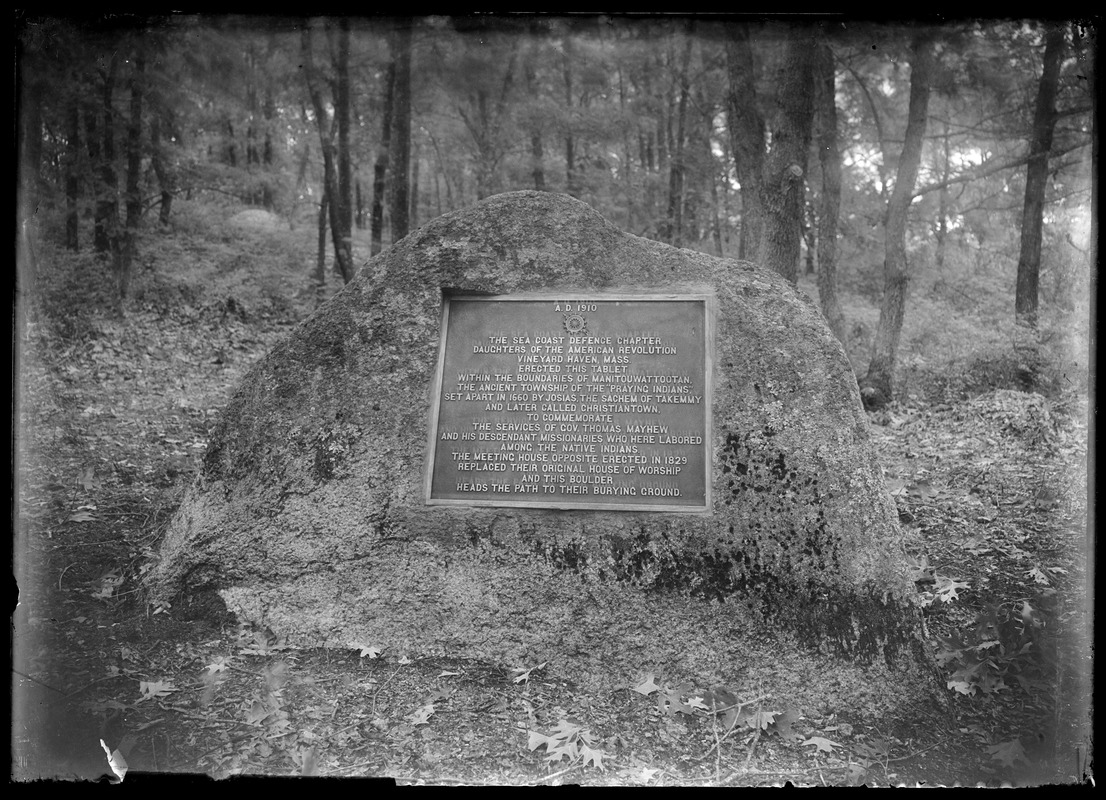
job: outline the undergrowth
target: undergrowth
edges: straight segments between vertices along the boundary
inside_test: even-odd
[[[173,229],[145,237],[143,263],[124,317],[112,312],[108,269],[93,256],[41,247],[38,291],[21,334],[18,518],[21,599],[17,619],[16,696],[33,699],[13,725],[14,774],[22,779],[49,774],[99,775],[111,769],[233,774],[383,776],[409,783],[685,785],[987,783],[1080,780],[1089,768],[1089,615],[1085,606],[1086,402],[1078,380],[1046,396],[1012,391],[1001,338],[975,331],[978,348],[941,361],[938,338],[919,345],[922,361],[904,359],[902,401],[868,417],[906,533],[929,647],[953,709],[951,726],[930,719],[860,722],[845,707],[803,718],[769,687],[698,686],[679,675],[626,675],[623,689],[599,697],[547,677],[544,664],[500,665],[382,651],[369,642],[349,651],[293,650],[264,631],[241,628],[214,601],[176,607],[146,605],[137,589],[164,527],[192,478],[219,411],[243,373],[315,305],[309,232],[289,232],[271,219],[244,220],[181,202]]]

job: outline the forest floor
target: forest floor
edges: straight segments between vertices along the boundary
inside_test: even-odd
[[[951,711],[928,720],[856,721],[846,708],[821,718],[726,730],[723,718],[694,707],[695,688],[636,684],[601,698],[545,678],[543,665],[499,665],[362,650],[293,650],[211,608],[147,605],[141,586],[167,522],[193,478],[215,419],[244,372],[315,306],[314,290],[306,290],[307,258],[288,258],[277,235],[250,239],[258,257],[242,261],[240,241],[210,241],[179,233],[159,240],[158,259],[146,262],[125,315],[111,311],[109,276],[101,264],[48,252],[19,343],[16,565],[20,601],[14,614],[12,778],[19,781],[110,776],[108,752],[130,765],[126,781],[233,775],[369,777],[426,785],[978,785],[1077,783],[1091,777],[1091,608],[1087,599],[1087,402],[1078,395],[1046,397],[998,388],[972,396],[898,404],[870,417],[878,451],[906,528],[930,650],[947,688]]]

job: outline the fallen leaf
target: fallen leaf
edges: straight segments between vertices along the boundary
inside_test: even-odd
[[[603,755],[601,751],[593,749],[584,744],[580,750],[580,755],[583,760],[584,767],[590,763],[601,770],[605,770],[602,760]]]
[[[529,731],[528,744],[528,750],[533,751],[544,745],[547,746],[556,742],[549,737],[536,731]]]
[[[435,707],[433,703],[426,703],[405,718],[413,725],[421,725],[428,724],[429,719],[435,712]]]
[[[205,668],[209,674],[212,674],[225,671],[228,667],[227,659],[224,657],[216,657],[211,663],[205,666]]]
[[[986,747],[985,751],[991,755],[992,759],[998,761],[1008,767],[1014,767],[1018,761],[1026,763],[1030,763],[1020,739],[1015,739]]]
[[[164,697],[178,690],[171,681],[153,681],[155,682],[140,681],[140,687],[141,700]]]
[[[109,766],[118,779],[118,782],[122,782],[128,769],[127,762],[119,750],[110,751],[103,739],[100,739],[100,744],[106,754]]]
[[[835,747],[840,747],[840,744],[822,737],[815,736],[802,742],[802,746],[814,745],[819,752],[832,753]]]
[[[520,683],[528,681],[532,672],[536,670],[540,670],[544,668],[548,662],[544,662],[541,664],[528,669],[518,668],[513,669],[513,672],[517,673],[513,680],[514,683]]]
[[[638,684],[631,687],[634,691],[646,696],[647,696],[661,689],[661,687],[654,682],[654,675],[650,672],[644,680]]]

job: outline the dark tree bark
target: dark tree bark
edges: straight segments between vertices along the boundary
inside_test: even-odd
[[[764,165],[758,193],[763,220],[757,261],[763,266],[779,273],[792,283],[796,283],[801,243],[801,225],[804,199],[803,192],[811,135],[813,104],[813,64],[814,42],[810,34],[797,30],[791,32],[785,45],[784,63],[777,88],[777,107],[772,126],[771,148]]]
[[[99,129],[99,120],[100,110],[95,104],[86,101],[83,105],[86,133],[85,139],[88,158],[87,180],[94,202],[94,216],[93,245],[95,253],[103,253],[109,249],[105,221],[101,215],[100,197],[103,188],[100,184],[101,135]]]
[[[820,305],[824,316],[838,340],[845,344],[845,320],[837,293],[836,261],[837,239],[841,192],[842,168],[837,135],[837,113],[835,103],[835,79],[833,55],[828,43],[820,43],[815,56],[815,95],[817,107],[816,119],[818,123],[817,141],[822,177],[821,205],[818,216],[817,246],[818,284]]]
[[[391,145],[390,149],[392,184],[391,201],[391,216],[392,242],[398,241],[409,233],[410,193],[411,86],[411,56],[412,24],[407,21],[400,24],[394,35],[395,71]]]
[[[394,53],[385,73],[384,100],[381,141],[374,164],[374,172],[371,223],[371,254],[376,255],[382,248],[384,202],[391,135],[396,67],[395,53]]]
[[[316,293],[316,305],[320,304],[325,297],[326,277],[326,245],[327,223],[330,195],[325,183],[320,200],[317,227],[317,249],[315,275]]]
[[[26,72],[22,73],[23,83],[20,89],[20,116],[18,120],[17,183],[17,244],[16,248],[17,290],[21,293],[29,291],[36,283],[37,265],[33,244],[38,202],[38,190],[42,149],[42,85]],[[23,308],[20,302],[17,306],[17,314]]]
[[[334,206],[338,191],[337,169],[335,165],[334,140],[336,136],[337,119],[330,121],[316,80],[311,41],[310,28],[304,28],[302,35],[302,44],[304,56],[304,74],[315,113],[316,125],[319,134],[324,163],[324,192],[329,195],[329,205]],[[349,250],[342,246],[343,238],[347,244],[350,242],[348,229],[345,237],[332,207],[329,214],[332,240],[334,247],[337,268],[346,282],[352,279],[353,273]]]
[[[689,66],[693,43],[693,37],[687,36],[677,79],[680,88],[676,114],[676,128],[672,144],[669,177],[667,212],[661,238],[677,247],[682,246],[683,235],[684,189],[686,171],[685,154],[685,134],[687,122],[687,109],[690,92]]]
[[[754,258],[759,250],[763,219],[759,196],[764,160],[765,123],[759,112],[755,86],[755,73],[748,31],[744,25],[732,25],[728,27],[726,42],[728,125],[741,198],[741,224],[738,249],[738,259]]]
[[[264,137],[262,155],[262,165],[266,174],[262,189],[262,204],[265,209],[272,210],[275,205],[275,200],[272,181],[273,158],[274,154],[273,139],[273,127],[276,114],[276,106],[272,85],[267,85],[262,110],[264,121]]]
[[[80,120],[79,105],[75,99],[67,112],[67,136],[65,172],[66,212],[66,248],[73,251],[79,251],[79,211],[78,207],[80,182],[79,172],[80,164]]]
[[[337,128],[336,181],[335,191],[331,197],[331,222],[337,265],[345,283],[353,279],[355,273],[352,254],[352,201],[350,139],[350,87],[349,66],[350,44],[350,26],[348,17],[343,17],[339,20],[338,44],[335,56],[336,80],[334,91],[334,111]]]
[[[172,111],[159,102],[152,110],[151,127],[151,163],[158,181],[160,191],[159,224],[164,227],[169,224],[173,200],[178,188],[176,170],[167,162],[162,137],[163,120],[171,135],[178,140],[172,120]]]
[[[117,70],[117,57],[113,52],[106,71],[101,71],[102,80],[100,113],[102,122],[100,133],[99,183],[95,214],[95,248],[97,252],[116,254],[118,246],[118,210],[117,181],[114,146],[114,122],[113,99]]]
[[[532,120],[530,140],[531,173],[534,189],[538,191],[546,191],[543,161],[543,141],[541,128],[536,120]],[[524,66],[527,91],[531,99],[536,98],[538,92],[534,62],[536,58],[539,45],[537,39],[532,39]]]
[[[1037,320],[1038,306],[1038,291],[1042,238],[1043,211],[1048,175],[1048,165],[1056,117],[1056,97],[1064,44],[1064,30],[1057,26],[1049,29],[1046,35],[1043,71],[1039,82],[1030,145],[1030,158],[1027,168],[1019,257],[1016,282],[1015,310],[1016,332],[1015,344],[1019,357],[1019,381],[1023,389],[1030,392],[1039,386],[1042,368]]]
[[[566,170],[566,192],[573,197],[579,197],[579,189],[575,155],[575,140],[572,121],[573,93],[572,59],[573,55],[572,40],[570,37],[565,39],[563,50],[562,65],[562,73],[565,90],[565,106],[569,122],[564,138]]]
[[[949,189],[947,182],[951,173],[951,143],[949,133],[949,125],[947,121],[943,122],[941,175],[940,179],[943,184],[939,191],[938,200],[938,220],[935,232],[935,262],[939,271],[944,267],[947,245],[949,204]]]
[[[125,299],[129,290],[134,259],[137,252],[137,237],[142,215],[142,196],[140,186],[142,159],[142,144],[141,140],[144,92],[145,86],[145,54],[140,50],[133,58],[133,70],[129,80],[131,93],[130,112],[127,128],[127,167],[124,199],[126,215],[117,265],[117,285],[120,302]]]
[[[881,408],[893,399],[893,376],[904,315],[906,290],[909,278],[906,248],[906,224],[921,157],[933,71],[936,59],[933,34],[923,31],[914,38],[912,45],[910,91],[907,125],[895,180],[884,218],[885,242],[884,285],[880,315],[867,374],[860,382],[862,397],[867,408]]]
[[[227,120],[226,125],[227,131],[227,135],[225,155],[226,162],[232,167],[237,167],[237,151],[236,138],[233,121]]]
[[[361,182],[359,173],[356,173],[354,180],[355,204],[355,214],[354,221],[358,230],[363,230],[365,227],[365,208]]]
[[[421,156],[418,136],[412,139],[411,150],[411,181],[409,225],[409,231],[417,228],[419,224],[420,180]]]

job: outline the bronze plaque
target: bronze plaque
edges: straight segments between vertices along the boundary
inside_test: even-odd
[[[709,295],[527,295],[445,296],[438,371],[431,420],[426,490],[428,504],[699,512],[709,509],[712,301]]]

